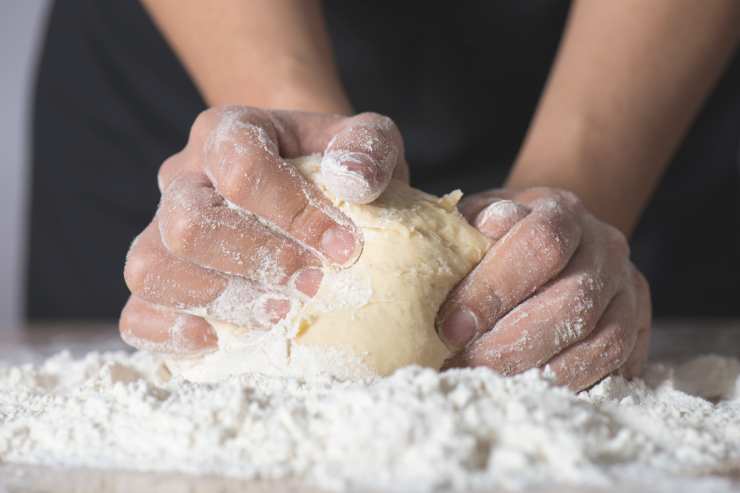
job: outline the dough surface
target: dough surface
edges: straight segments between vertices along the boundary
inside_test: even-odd
[[[217,381],[234,374],[253,372],[306,378],[328,376],[346,379],[388,375],[397,369],[411,364],[439,368],[450,353],[436,334],[434,323],[437,312],[449,292],[480,260],[490,243],[457,212],[456,205],[462,195],[458,190],[440,198],[424,193],[393,179],[387,190],[373,203],[365,205],[350,204],[327,195],[334,205],[350,218],[362,232],[364,243],[362,252],[355,264],[342,270],[325,269],[324,278],[316,296],[289,314],[284,321],[268,332],[251,331],[211,320],[219,336],[219,350],[198,358],[168,362],[171,371],[193,381]],[[319,156],[310,156],[292,161],[303,173],[320,186]]]

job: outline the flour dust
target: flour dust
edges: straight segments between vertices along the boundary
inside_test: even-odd
[[[580,395],[554,386],[537,370],[506,379],[486,369],[439,372],[410,366],[386,378],[354,382],[330,380],[305,381],[263,376],[244,376],[216,384],[195,384],[170,377],[157,358],[145,353],[90,353],[78,360],[63,352],[38,365],[0,366],[0,463],[21,463],[222,475],[243,478],[289,478],[302,480],[328,490],[372,490],[408,492],[489,490],[493,488],[519,489],[556,484],[630,489],[648,485],[651,491],[733,491],[731,480],[720,477],[737,471],[740,460],[740,360],[707,355],[678,366],[652,364],[643,379],[630,382],[613,376]]]

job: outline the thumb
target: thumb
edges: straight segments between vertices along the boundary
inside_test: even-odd
[[[324,186],[335,196],[350,202],[361,204],[372,202],[384,191],[392,177],[408,182],[409,171],[404,155],[404,146],[399,129],[391,119],[376,113],[363,113],[350,117],[338,115],[276,110],[272,113],[280,145],[281,155],[288,158],[318,153],[323,153],[319,178]]]
[[[498,241],[517,223],[531,212],[531,208],[514,201],[515,194],[509,190],[503,189],[495,189],[489,191],[476,194],[464,198],[458,207],[462,215],[485,236],[494,241]]]
[[[364,113],[344,120],[338,127],[336,132],[326,147],[321,164],[321,181],[333,194],[350,202],[362,204],[372,202],[386,189],[392,177],[408,181],[408,166],[404,157],[404,147],[400,131],[390,118],[373,113]]]

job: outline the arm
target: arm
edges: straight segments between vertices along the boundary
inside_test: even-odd
[[[627,376],[637,375],[647,357],[652,312],[648,284],[630,261],[625,235],[630,233],[662,173],[738,42],[740,3],[730,0],[713,0],[699,3],[682,0],[575,1],[551,77],[505,189],[470,197],[462,211],[495,244],[474,271],[452,292],[438,317],[441,337],[457,354],[447,363],[451,366],[487,366],[508,374],[548,364],[558,380],[576,389],[586,388],[616,370]]]
[[[361,249],[362,239],[353,224],[323,198],[318,189],[293,170],[284,159],[322,152],[321,173],[325,186],[337,196],[356,203],[367,203],[380,195],[392,177],[408,177],[400,133],[391,120],[371,112],[344,118],[352,110],[336,74],[318,0],[220,0],[214,3],[197,0],[144,0],[147,7],[211,107],[195,120],[186,147],[162,163],[158,179],[162,197],[154,219],[131,246],[123,274],[132,294],[120,317],[121,336],[132,345],[152,351],[183,355],[216,348],[218,340],[210,324],[194,312],[254,330],[265,330],[318,291],[324,265],[339,267],[351,262]],[[239,309],[227,301],[237,296]]]
[[[511,188],[542,186],[563,188],[576,193],[596,216],[616,226],[626,234],[631,232],[666,166],[710,91],[719,78],[740,37],[740,2],[733,0],[715,0],[704,2],[661,0],[646,2],[638,0],[622,0],[618,2],[575,1],[558,56],[537,112],[507,184]]]
[[[144,5],[190,74],[209,105],[236,104],[261,107],[344,114],[351,113],[351,107],[339,80],[323,18],[320,0],[221,0],[217,2],[205,2],[198,0],[144,0]]]

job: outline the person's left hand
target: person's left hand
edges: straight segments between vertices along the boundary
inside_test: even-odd
[[[494,243],[480,264],[453,290],[438,314],[438,330],[442,339],[456,354],[446,362],[446,367],[485,366],[507,375],[546,365],[553,371],[557,382],[576,390],[587,388],[613,372],[619,371],[628,378],[638,375],[647,357],[651,319],[651,305],[648,283],[630,261],[627,241],[621,232],[591,215],[571,192],[547,188],[534,188],[521,191],[500,190],[474,195],[464,201],[460,208],[464,216]]]

